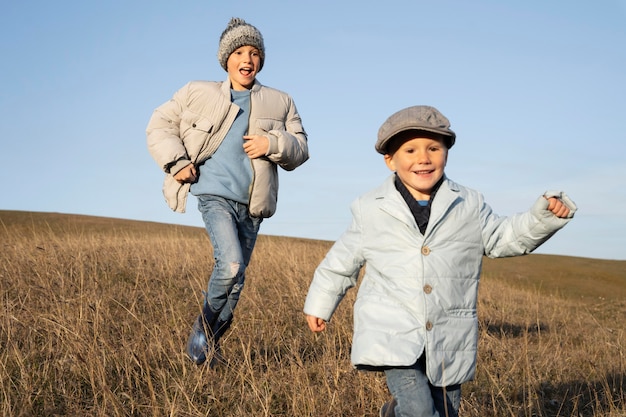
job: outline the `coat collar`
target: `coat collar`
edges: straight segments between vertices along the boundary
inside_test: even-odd
[[[415,220],[409,208],[396,188],[394,184],[395,174],[391,174],[385,181],[375,192],[374,198],[380,202],[380,209],[411,227],[418,230]],[[444,175],[444,180],[436,194],[431,206],[431,211],[426,234],[438,223],[458,196],[459,186]]]
[[[427,231],[439,223],[459,196],[460,187],[456,183],[445,177],[444,181],[441,186],[432,202],[430,216]]]
[[[228,78],[222,83],[221,88],[221,90],[224,95],[230,97],[231,84],[229,78]],[[251,93],[256,93],[261,89],[262,85],[256,78],[251,89]]]

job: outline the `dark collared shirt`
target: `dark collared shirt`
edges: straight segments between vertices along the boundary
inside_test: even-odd
[[[424,234],[426,230],[429,221],[431,205],[435,195],[444,180],[443,176],[435,185],[432,190],[427,204],[423,205],[414,198],[410,192],[397,175],[396,174],[394,183],[396,188],[407,204],[416,221],[416,222],[421,233]]]

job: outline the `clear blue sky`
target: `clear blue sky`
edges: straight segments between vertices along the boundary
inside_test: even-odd
[[[5,3],[0,14],[0,103],[2,174],[0,178],[0,209],[84,214],[199,226],[203,225],[193,197],[185,214],[171,213],[161,194],[162,173],[150,157],[145,144],[145,128],[152,111],[188,81],[197,79],[222,80],[226,77],[216,58],[219,35],[234,15],[258,27],[265,37],[267,58],[258,80],[293,95],[309,135],[311,160],[294,172],[282,172],[278,212],[262,224],[261,234],[335,240],[350,223],[349,203],[357,196],[381,183],[389,172],[373,147],[380,124],[392,113],[404,107],[419,104],[434,105],[450,119],[459,139],[450,153],[447,174],[456,181],[481,191],[495,211],[503,216],[526,210],[546,189],[564,189],[580,207],[575,219],[536,252],[608,259],[626,260],[626,1],[530,0],[521,2],[448,0],[279,2],[275,0],[257,1],[40,1]]]

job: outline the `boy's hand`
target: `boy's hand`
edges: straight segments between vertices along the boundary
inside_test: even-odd
[[[569,215],[570,211],[568,207],[559,199],[554,197],[548,198],[548,210],[550,211],[555,215],[560,218],[565,218]]]
[[[323,319],[310,315],[306,315],[307,324],[312,332],[320,332],[326,329],[326,323]]]
[[[197,173],[195,165],[191,163],[186,166],[174,175],[174,179],[181,184],[188,183],[194,183],[197,179]]]
[[[244,142],[243,146],[244,150],[250,159],[254,159],[266,155],[269,150],[269,140],[266,136],[260,135],[250,135],[246,136],[243,136]]]

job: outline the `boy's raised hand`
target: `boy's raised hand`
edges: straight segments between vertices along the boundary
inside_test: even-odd
[[[560,218],[565,218],[569,215],[570,211],[568,207],[559,199],[555,197],[548,198],[548,210],[550,211],[555,215]]]
[[[310,315],[306,315],[307,324],[312,332],[320,332],[326,329],[326,323],[323,319]]]

